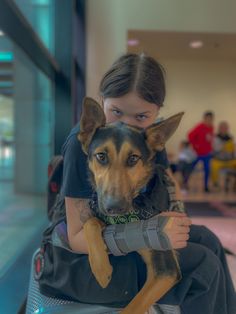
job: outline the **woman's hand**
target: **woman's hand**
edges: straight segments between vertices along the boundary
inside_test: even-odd
[[[159,215],[161,216],[170,217],[169,220],[163,230],[166,234],[168,237],[170,242],[173,249],[178,249],[183,248],[187,246],[187,241],[189,238],[190,226],[192,223],[191,219],[187,217],[188,216],[184,213],[172,212],[164,212]]]

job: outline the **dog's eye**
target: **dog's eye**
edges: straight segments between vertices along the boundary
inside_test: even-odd
[[[129,156],[127,161],[127,165],[131,167],[135,165],[138,161],[140,158],[140,156],[134,154]]]
[[[106,153],[102,152],[95,154],[95,156],[99,163],[103,164],[107,164],[108,160],[108,157]]]

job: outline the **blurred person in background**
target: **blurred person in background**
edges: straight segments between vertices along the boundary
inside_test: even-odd
[[[173,174],[175,174],[178,170],[178,161],[176,157],[176,154],[172,152],[167,152],[167,158],[169,162],[169,166]]]
[[[229,130],[229,124],[225,121],[221,121],[218,126],[218,130],[213,142],[213,158],[211,162],[211,176],[212,182],[214,187],[219,187],[219,173],[221,169],[235,169],[236,171],[236,158],[235,153],[234,140]]]
[[[196,165],[200,160],[203,164],[204,174],[204,191],[209,192],[208,184],[210,173],[210,161],[212,157],[214,132],[213,126],[214,120],[214,113],[210,111],[206,111],[203,116],[203,121],[199,123],[188,133],[188,137],[189,141],[197,155],[197,157],[192,166],[192,171]]]
[[[193,166],[193,162],[196,160],[197,156],[195,152],[188,141],[184,140],[180,142],[180,144],[178,156],[178,164],[177,168],[181,175],[182,182],[181,186],[184,191],[188,190],[188,180],[192,171]]]

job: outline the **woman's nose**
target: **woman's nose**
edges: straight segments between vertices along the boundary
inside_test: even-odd
[[[126,124],[130,125],[134,125],[134,120],[133,122],[132,118],[127,117],[123,117],[118,121],[120,121]]]

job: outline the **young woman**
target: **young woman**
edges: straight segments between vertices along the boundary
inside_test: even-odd
[[[79,124],[72,131],[63,147],[64,167],[62,192],[65,197],[68,237],[70,246],[74,251],[81,253],[81,267],[78,267],[80,292],[77,298],[80,302],[104,304],[115,307],[123,307],[132,299],[141,288],[145,281],[146,275],[145,265],[137,253],[133,252],[120,256],[111,255],[110,260],[113,267],[112,279],[107,288],[101,289],[92,274],[88,262],[87,249],[82,226],[91,215],[89,201],[92,195],[92,189],[86,174],[87,164],[86,157],[77,138],[79,130]],[[168,238],[173,248],[179,250],[179,261],[183,277],[179,283],[161,299],[160,303],[180,305],[182,314],[236,314],[235,294],[226,261],[223,249],[218,239],[205,227],[191,225],[191,221],[186,215],[172,212],[165,218],[174,220],[172,230],[162,230]],[[126,54],[121,57],[114,63],[101,80],[100,91],[104,112],[108,123],[119,121],[132,125],[146,128],[156,121],[160,109],[163,105],[165,97],[165,83],[162,67],[152,58],[146,55]],[[164,166],[168,174],[172,177],[165,150],[156,155],[156,163]]]

